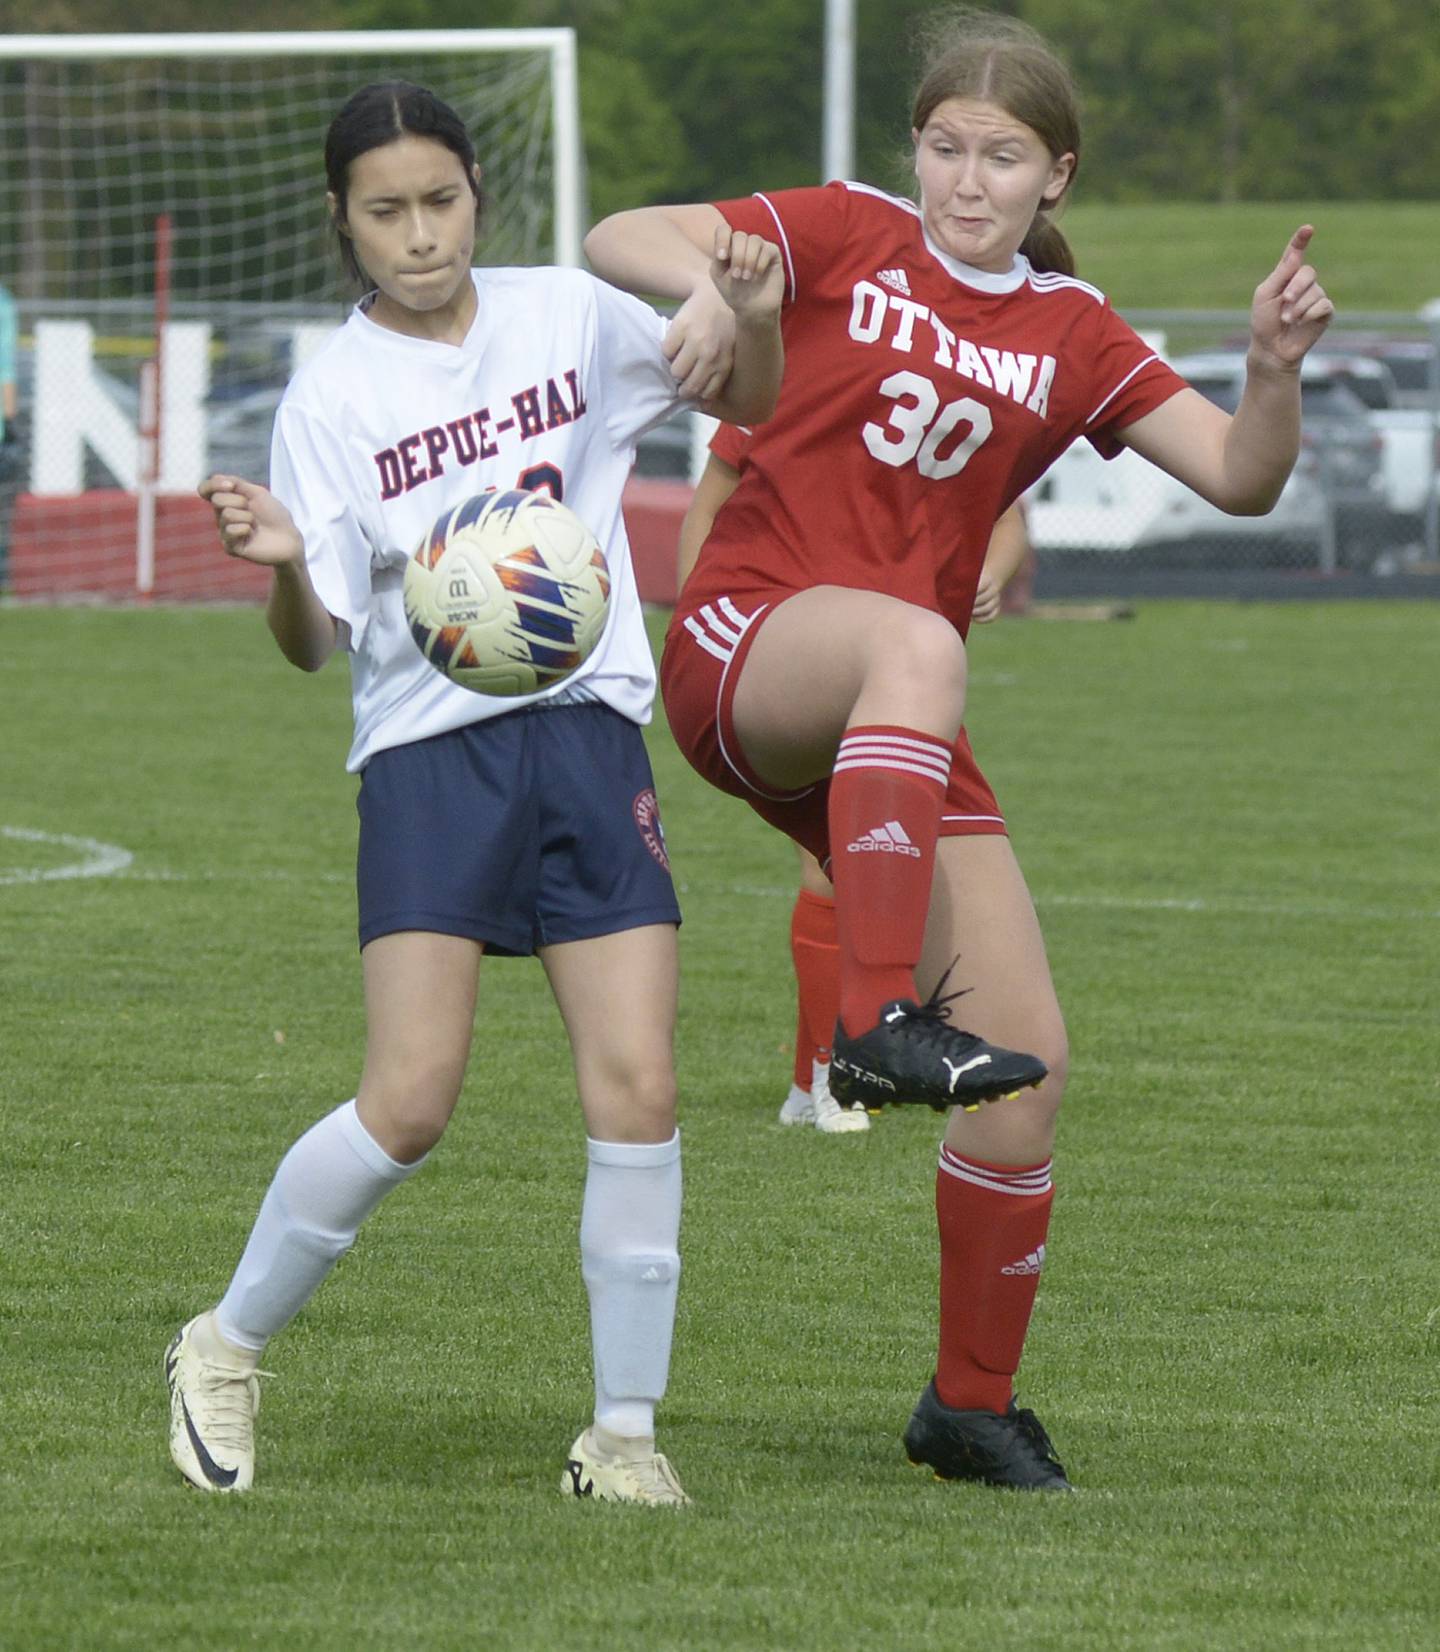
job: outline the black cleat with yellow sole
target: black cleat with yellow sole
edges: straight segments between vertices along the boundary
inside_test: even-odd
[[[975,1035],[950,1024],[949,998],[940,998],[938,989],[923,1006],[904,998],[885,1004],[874,1027],[853,1039],[839,1022],[835,1031],[830,1073],[830,1093],[844,1106],[862,1105],[874,1113],[889,1105],[924,1104],[939,1112],[955,1104],[974,1112],[982,1103],[1011,1097],[1024,1088],[1038,1085],[1047,1075],[1047,1066],[1038,1057],[992,1045]]]

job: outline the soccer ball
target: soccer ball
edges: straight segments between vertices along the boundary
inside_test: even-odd
[[[504,697],[530,694],[564,681],[582,665],[597,645],[607,620],[611,583],[607,562],[594,536],[570,510],[543,493],[514,490],[474,496],[441,516],[408,560],[402,597],[411,634],[426,659],[455,683],[476,693]]]

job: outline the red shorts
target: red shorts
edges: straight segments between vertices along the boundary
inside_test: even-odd
[[[829,859],[828,778],[796,792],[776,792],[753,772],[741,751],[733,723],[733,700],[743,663],[767,615],[792,592],[777,590],[769,602],[761,594],[742,599],[743,607],[724,595],[693,609],[677,608],[666,636],[660,672],[661,690],[670,728],[684,756],[701,776],[719,789],[745,800],[760,816],[810,852],[824,865]],[[1006,824],[991,788],[978,767],[963,727],[956,741],[940,826],[941,836],[1006,835]]]

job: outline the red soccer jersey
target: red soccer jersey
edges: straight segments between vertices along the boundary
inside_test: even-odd
[[[993,523],[1082,434],[1107,458],[1120,450],[1114,433],[1164,403],[1186,385],[1113,311],[1100,291],[1072,277],[1034,272],[1023,257],[1003,276],[972,269],[932,247],[915,205],[861,184],[839,183],[716,203],[730,225],[779,242],[788,287],[782,321],[787,364],[777,413],[749,435],[741,481],[718,517],[685,595],[686,608],[718,596],[830,583],[885,592],[944,613],[965,631]]]
[[[717,427],[709,445],[710,452],[737,471],[741,469],[743,460],[753,433],[751,427],[743,427],[721,422]]]

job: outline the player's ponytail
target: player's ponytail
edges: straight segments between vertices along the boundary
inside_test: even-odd
[[[1073,253],[1064,235],[1044,210],[1036,214],[1020,250],[1036,271],[1057,273],[1072,276],[1076,274],[1076,265]]]

